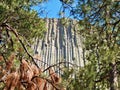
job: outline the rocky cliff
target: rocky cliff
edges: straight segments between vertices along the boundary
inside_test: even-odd
[[[59,62],[69,62],[80,66],[83,66],[83,61],[82,57],[83,55],[82,48],[82,44],[80,35],[78,35],[76,31],[77,29],[76,20],[70,20],[67,22],[65,23],[68,23],[64,25],[62,24],[60,19],[45,19],[46,23],[46,26],[47,30],[45,34],[45,38],[44,39],[40,39],[36,40],[36,42],[34,46],[34,50],[38,52],[38,55],[40,55],[41,59],[44,63],[44,65],[41,61],[41,64],[39,61],[37,62],[39,65],[40,66],[44,67],[44,68],[53,64],[55,64]],[[64,65],[64,66],[70,67],[70,64],[66,63]],[[47,63],[46,65],[45,63]]]

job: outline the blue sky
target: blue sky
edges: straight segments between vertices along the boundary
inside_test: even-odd
[[[47,2],[43,3],[39,6],[36,6],[32,8],[36,10],[39,12],[41,10],[39,10],[41,6],[44,10],[45,10],[42,15],[40,13],[40,17],[44,17],[43,18],[47,16],[49,18],[60,18],[59,13],[60,9],[62,5],[62,3],[58,0],[48,0]],[[68,17],[69,15],[68,10],[65,11],[65,16]]]
[[[50,0],[47,2],[41,4],[43,5],[39,6],[37,6],[33,8],[39,12],[39,10],[41,6],[44,7],[45,11],[43,13],[42,17],[46,17],[47,16],[49,18],[59,18],[59,15],[58,15],[61,5],[62,5],[60,1],[58,0]],[[40,14],[40,16],[41,16],[41,15]]]

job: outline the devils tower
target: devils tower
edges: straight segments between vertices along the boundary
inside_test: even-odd
[[[47,28],[45,35],[46,36],[42,39],[37,39],[35,44],[34,47],[35,52],[38,52],[38,54],[40,57],[42,61],[42,62],[37,61],[37,62],[39,65],[40,66],[44,67],[44,68],[57,63],[62,62],[66,62],[64,65],[64,66],[68,67],[72,66],[71,65],[67,63],[68,62],[72,63],[79,66],[83,66],[83,61],[82,56],[83,58],[82,41],[81,37],[78,33],[77,35],[77,29],[78,29],[77,25],[76,20],[70,20],[64,23],[67,25],[64,25],[62,24],[60,19],[45,19],[46,25],[46,30]],[[43,62],[45,63],[42,63]]]

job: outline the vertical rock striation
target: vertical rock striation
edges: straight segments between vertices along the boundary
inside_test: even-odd
[[[47,32],[45,34],[45,38],[41,40],[42,39],[38,39],[35,44],[34,47],[35,52],[37,51],[40,56],[42,61],[48,64],[39,63],[41,62],[38,61],[37,63],[41,66],[45,68],[53,64],[55,64],[62,61],[71,62],[69,63],[77,64],[79,66],[83,66],[82,51],[82,45],[80,35],[77,34],[75,29],[77,29],[76,22],[75,20],[69,20],[69,24],[65,25],[62,25],[60,19],[45,19],[46,23]],[[70,64],[66,63],[64,65],[68,67],[70,67]]]

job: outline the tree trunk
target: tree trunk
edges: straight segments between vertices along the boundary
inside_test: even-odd
[[[109,77],[110,89],[111,90],[118,90],[118,86],[117,77],[116,68],[116,64],[112,63],[109,64],[109,65],[111,69],[110,68]]]

